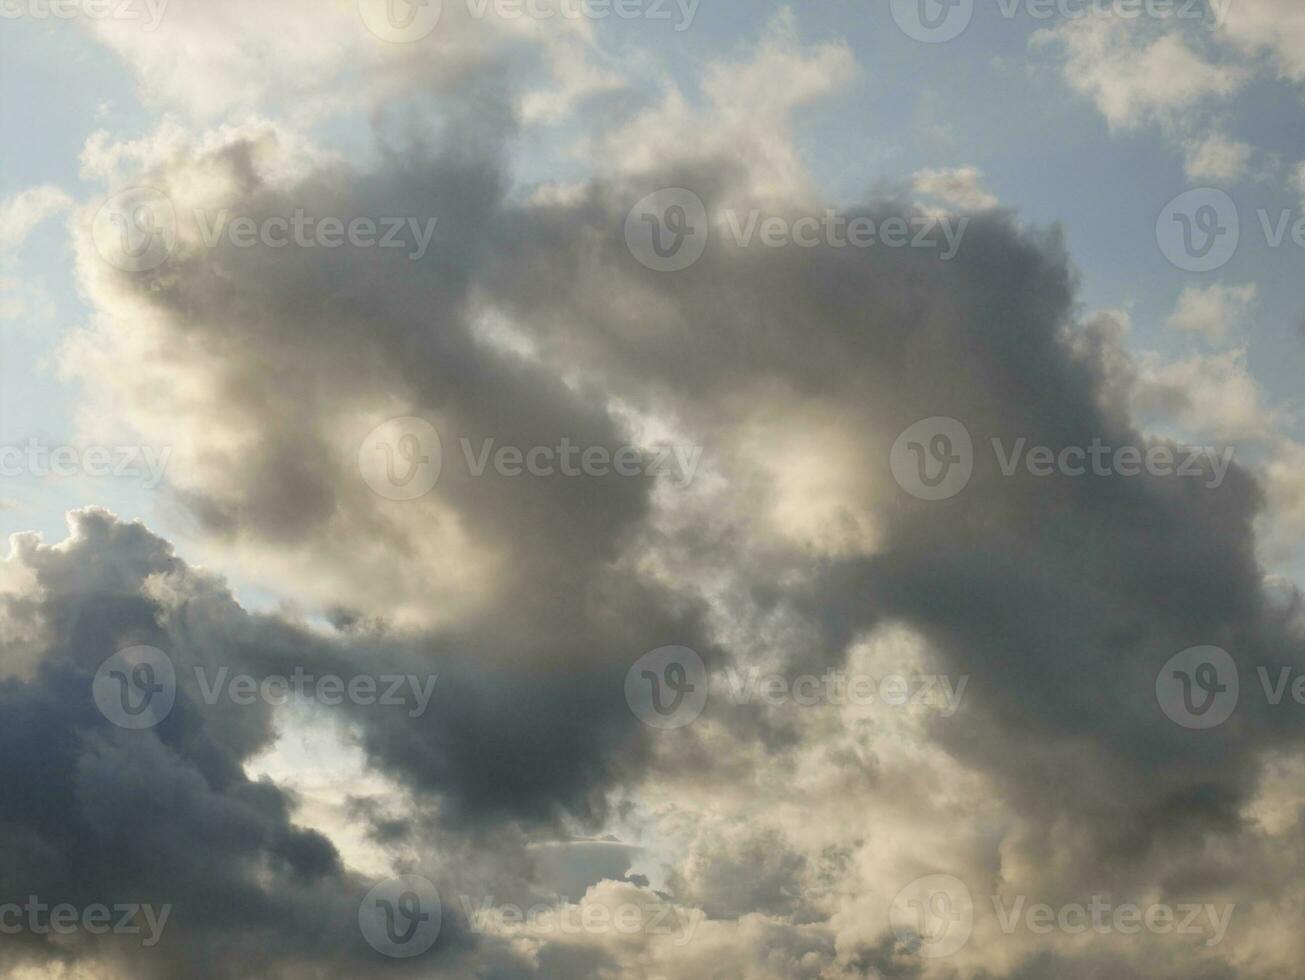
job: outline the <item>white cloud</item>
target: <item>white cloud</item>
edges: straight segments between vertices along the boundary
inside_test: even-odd
[[[1196,355],[1176,361],[1165,361],[1150,353],[1139,357],[1133,408],[1138,417],[1158,429],[1195,445],[1268,440],[1279,421],[1277,413],[1265,405],[1261,389],[1248,370],[1245,350],[1237,349],[1206,355]]]
[[[1144,36],[1132,22],[1104,16],[1070,20],[1060,27],[1036,32],[1031,43],[1038,45],[1060,45],[1065,56],[1062,68],[1066,82],[1077,92],[1092,99],[1112,128],[1127,129],[1153,122],[1168,122],[1206,100],[1231,95],[1245,82],[1249,74],[1241,67],[1210,63],[1174,32],[1154,37]]]
[[[1227,14],[1224,34],[1248,53],[1268,52],[1272,58],[1274,66],[1281,75],[1299,82],[1305,82],[1305,5],[1298,0],[1233,0]]]
[[[982,210],[994,207],[998,204],[998,198],[983,186],[983,173],[972,166],[950,169],[928,169],[917,172],[913,177],[913,186],[916,193],[932,197],[963,210]]]
[[[54,185],[41,185],[18,193],[0,202],[0,251],[14,250],[21,246],[31,232],[41,223],[71,206],[73,200],[63,191]]]
[[[495,16],[498,6],[444,3],[433,31],[412,42],[387,42],[369,31],[356,0],[225,0],[221,3],[172,4],[155,30],[143,31],[135,21],[109,18],[92,22],[95,37],[119,55],[135,73],[146,101],[208,121],[277,110],[302,120],[366,109],[384,100],[444,91],[463,77],[468,69],[500,55],[507,45],[517,45],[515,64],[529,63],[519,43],[537,44],[543,53],[542,89],[522,94],[525,117],[547,121],[564,116],[575,100],[618,83],[595,45],[593,24],[584,17]]]
[[[1248,144],[1218,133],[1213,133],[1202,140],[1190,140],[1185,145],[1186,152],[1185,171],[1190,180],[1220,180],[1231,181],[1239,179],[1247,172],[1254,149]]]
[[[627,125],[584,145],[594,165],[621,175],[638,175],[664,168],[668,161],[712,161],[724,154],[748,170],[747,191],[759,198],[791,197],[811,192],[805,164],[798,151],[792,130],[794,110],[836,91],[854,79],[859,69],[845,42],[803,47],[799,42],[793,13],[786,9],[775,16],[760,43],[742,58],[713,61],[704,71],[700,87],[707,105],[694,107],[674,85],[669,85],[661,102],[632,119]]]
[[[1216,343],[1226,339],[1230,333],[1239,331],[1245,324],[1259,292],[1255,283],[1242,286],[1224,286],[1216,284],[1204,289],[1192,286],[1185,288],[1173,313],[1167,321],[1170,327],[1202,334],[1209,342]]]

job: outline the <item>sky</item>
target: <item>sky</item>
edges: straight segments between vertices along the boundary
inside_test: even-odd
[[[1305,705],[1305,422],[1297,407],[1305,354],[1305,9],[1295,0],[849,0],[807,5],[731,0],[0,0],[0,531],[0,934],[0,970],[15,977],[947,978],[1288,977],[1299,974]],[[136,926],[95,927],[98,908],[136,910]]]

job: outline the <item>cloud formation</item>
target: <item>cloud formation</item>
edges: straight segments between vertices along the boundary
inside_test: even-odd
[[[1305,669],[1299,593],[1264,576],[1254,533],[1268,498],[1249,461],[1236,460],[1216,484],[1148,472],[1129,477],[1008,470],[992,444],[1184,451],[1154,420],[1233,441],[1265,438],[1264,416],[1234,351],[1172,363],[1130,355],[1118,318],[1082,316],[1076,272],[1058,229],[1023,226],[983,189],[973,168],[918,173],[915,190],[944,200],[968,220],[954,257],[916,247],[758,246],[729,236],[724,213],[908,224],[931,216],[891,190],[840,203],[821,196],[793,136],[796,116],[856,75],[845,45],[800,42],[791,14],[778,17],[751,50],[708,64],[695,93],[669,84],[654,99],[618,98],[574,145],[588,172],[565,185],[519,179],[525,127],[555,113],[528,100],[534,82],[495,59],[388,65],[378,77],[441,85],[438,111],[399,123],[378,111],[366,156],[344,159],[283,118],[204,124],[283,15],[258,8],[253,35],[227,11],[189,12],[172,29],[235,38],[194,76],[151,39],[109,39],[151,86],[170,86],[201,122],[164,124],[137,141],[92,138],[82,161],[107,196],[145,186],[176,228],[163,261],[145,270],[108,262],[94,222],[103,200],[82,202],[76,234],[78,274],[95,316],[63,349],[63,367],[87,387],[88,408],[173,451],[167,491],[208,563],[276,589],[310,613],[248,612],[216,573],[186,563],[161,536],[96,509],[75,512],[65,542],[18,536],[0,575],[0,817],[7,841],[0,892],[57,901],[170,903],[168,935],[154,950],[90,936],[62,945],[30,935],[7,950],[11,966],[61,963],[128,976],[814,977],[1291,977],[1301,959],[1300,714],[1257,695],[1258,672]],[[383,789],[354,786],[342,808],[395,873],[429,877],[444,899],[439,942],[414,962],[381,959],[357,929],[358,906],[374,883],[286,788],[248,772],[286,741],[276,704],[205,698],[200,682],[225,667],[257,678],[294,673],[439,675],[428,712],[346,702],[321,713]],[[1123,128],[1230,90],[1242,77],[1165,38],[1117,51],[1091,23],[1064,34],[1075,84]],[[1099,895],[1137,904],[1235,906],[1220,939],[1003,929],[1002,903],[1084,903]],[[661,444],[703,450],[693,481],[535,473],[472,463],[486,440],[521,452],[563,445],[651,454]],[[150,730],[116,728],[95,706],[93,677],[109,655],[136,644],[164,649],[178,670],[177,705]],[[1156,677],[1177,652],[1204,643],[1229,651],[1244,698],[1227,724],[1203,733],[1175,723],[1156,700]],[[645,652],[678,643],[702,654],[711,695],[694,723],[664,732],[643,724],[623,694],[628,667]],[[261,229],[300,213],[317,221],[438,220],[424,254],[357,246],[288,247],[209,232],[222,214]],[[969,484],[949,500],[919,500],[895,480],[889,459],[902,431],[936,416],[958,421],[976,448]],[[795,677],[943,678],[965,697],[949,715],[916,701],[739,697],[739,670]],[[626,240],[632,206],[660,188],[682,188],[704,203],[701,259],[674,274],[647,268]],[[438,434],[439,478],[412,500],[376,491],[359,459],[377,425],[420,418]],[[962,881],[975,905],[970,942],[938,959],[892,917],[902,887],[931,874]],[[1217,287],[1182,298],[1173,325],[1220,339],[1255,290]],[[330,7],[308,70],[350,51],[340,10]],[[584,927],[624,909],[655,909],[679,930]],[[553,925],[471,913],[508,905],[548,907]]]

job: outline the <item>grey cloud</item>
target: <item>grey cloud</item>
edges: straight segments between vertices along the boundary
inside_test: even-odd
[[[1005,476],[981,454],[971,484],[954,500],[926,505],[896,490],[886,463],[895,434],[925,416],[963,419],[978,446],[1017,435],[1052,446],[1144,442],[1125,410],[1113,341],[1077,324],[1076,276],[1058,232],[1020,229],[1008,213],[975,215],[952,262],[929,250],[741,249],[715,239],[698,265],[669,277],[639,267],[621,239],[626,208],[657,186],[689,186],[710,203],[737,194],[748,161],[721,159],[693,168],[670,163],[640,180],[603,175],[557,204],[528,204],[508,188],[512,119],[491,87],[464,100],[442,137],[396,137],[373,172],[332,165],[292,184],[265,179],[243,145],[183,164],[200,174],[230,177],[232,202],[254,217],[305,209],[440,216],[435,240],[423,262],[253,248],[182,252],[155,274],[100,284],[100,303],[148,303],[173,351],[192,350],[162,401],[218,392],[175,423],[181,432],[211,422],[248,436],[241,450],[213,449],[221,479],[179,479],[180,499],[218,539],[299,555],[338,576],[332,611],[349,643],[321,647],[273,618],[257,618],[205,654],[251,661],[270,671],[305,656],[349,664],[362,654],[440,670],[434,710],[418,718],[351,710],[370,761],[433,803],[431,826],[454,835],[461,857],[508,846],[505,827],[600,826],[611,791],[684,770],[746,788],[748,774],[728,769],[754,740],[784,757],[805,735],[760,711],[711,705],[702,724],[659,755],[620,697],[625,668],[648,648],[685,642],[718,664],[756,658],[745,639],[778,618],[806,641],[786,653],[790,669],[838,667],[860,635],[885,622],[905,622],[925,637],[948,671],[971,676],[965,712],[929,728],[932,742],[994,783],[1018,824],[992,833],[985,872],[1002,876],[1001,837],[1055,890],[1104,878],[1112,888],[1227,889],[1249,900],[1259,886],[1239,863],[1218,864],[1200,881],[1185,873],[1210,845],[1264,858],[1242,812],[1258,786],[1264,755],[1299,740],[1299,717],[1251,703],[1217,733],[1178,729],[1154,704],[1154,674],[1175,651],[1203,642],[1227,647],[1250,679],[1252,663],[1301,664],[1301,634],[1291,611],[1265,597],[1252,536],[1262,494],[1240,467],[1216,490],[1173,479],[1050,481]],[[428,501],[402,512],[369,492],[338,443],[339,417],[393,407],[439,418],[449,433],[519,445],[554,445],[560,437],[613,447],[628,437],[616,399],[689,431],[733,493],[714,507],[685,496],[666,507],[638,480],[528,481],[447,473]],[[885,938],[840,953],[826,931],[767,920],[808,912],[790,898],[802,861],[781,847],[770,862],[707,846],[697,875],[679,874],[676,897],[753,924],[791,975],[910,976],[924,968]],[[269,737],[265,716],[218,733],[183,709],[163,732],[223,796],[290,880],[341,880],[328,843],[290,831],[279,791],[245,785],[236,763]],[[51,609],[56,661],[104,642],[90,614],[102,607],[132,635],[151,636],[154,609],[138,592],[145,570],[173,561],[142,531],[114,531],[104,562],[75,567],[34,548],[31,559],[78,601]],[[848,488],[834,517],[873,523],[874,544],[838,550],[810,546],[771,517],[786,491],[767,468],[804,465],[758,454],[756,444],[791,418],[848,450],[828,462]],[[474,602],[422,577],[438,571],[418,545],[452,524],[490,568]],[[621,962],[617,950],[545,948],[539,969],[598,975]],[[405,589],[439,622],[417,632],[388,629],[383,599]],[[504,316],[538,354],[528,358],[484,340],[476,325],[487,312]],[[1099,976],[1114,959],[1086,952],[1064,975]],[[734,946],[729,976],[764,976],[766,967]],[[846,212],[880,219],[910,206],[877,198]],[[683,580],[657,573],[656,566],[693,570]],[[388,842],[406,839],[397,826],[377,827]],[[678,968],[694,976],[691,950]]]

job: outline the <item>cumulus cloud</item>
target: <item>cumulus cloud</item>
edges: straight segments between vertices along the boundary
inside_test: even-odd
[[[1091,99],[1113,129],[1130,129],[1149,123],[1172,123],[1177,113],[1232,94],[1245,83],[1250,73],[1241,65],[1219,63],[1195,48],[1178,32],[1162,31],[1157,35],[1138,25],[1139,21],[1098,14],[1067,21],[1057,28],[1038,31],[1033,38],[1035,46],[1053,46],[1063,54],[1062,70],[1065,81],[1078,93]]]
[[[439,119],[375,118],[368,155],[348,160],[319,147],[286,119],[164,125],[134,141],[93,137],[82,162],[107,193],[147,185],[177,224],[167,260],[138,272],[105,261],[87,200],[77,216],[77,272],[94,314],[63,351],[63,368],[87,387],[87,416],[109,415],[174,452],[167,491],[206,561],[272,586],[316,615],[249,614],[217,575],[182,560],[160,536],[98,510],[80,511],[60,544],[20,535],[0,575],[1,821],[13,846],[0,864],[4,891],[78,900],[172,902],[173,931],[154,953],[107,940],[57,948],[35,937],[6,953],[16,964],[66,962],[124,975],[613,977],[1292,977],[1300,960],[1299,715],[1250,696],[1257,668],[1305,668],[1300,595],[1264,578],[1254,533],[1267,499],[1248,462],[1220,474],[1053,477],[1005,469],[992,443],[1182,451],[1187,439],[1267,440],[1274,422],[1235,351],[1171,362],[1128,353],[1119,317],[1082,318],[1076,272],[1057,229],[1022,228],[996,208],[970,169],[916,175],[933,197],[975,211],[949,261],[925,248],[761,247],[734,240],[714,221],[700,261],[672,276],[643,266],[624,238],[631,206],[661,187],[691,190],[713,218],[730,208],[884,223],[937,220],[891,192],[835,202],[818,193],[794,138],[797,113],[855,76],[845,45],[800,42],[791,15],[780,15],[751,50],[707,65],[695,100],[669,82],[651,101],[620,102],[577,143],[588,172],[568,185],[518,186],[518,142],[533,80],[472,59],[394,71],[443,74]],[[205,701],[193,668],[265,676],[295,669],[438,673],[437,700],[420,716],[346,703],[327,713],[352,755],[353,792],[333,807],[298,800],[275,705]],[[1117,49],[1093,22],[1064,32],[1074,79],[1122,127],[1232,89],[1241,78],[1164,39]],[[1099,893],[1136,903],[1233,903],[1236,917],[1221,944],[1002,930],[991,899],[1084,903]],[[378,961],[355,928],[367,861],[431,877],[445,899],[445,925],[433,953],[409,964]],[[475,472],[462,445],[701,448],[694,481]],[[263,224],[301,212],[319,219],[438,219],[424,255],[205,239],[220,214]],[[1204,642],[1228,649],[1248,690],[1235,718],[1214,732],[1184,730],[1155,703],[1156,674],[1177,651]],[[90,679],[113,651],[142,642],[166,650],[180,669],[177,707],[155,730],[121,731],[96,711]],[[697,649],[712,675],[702,717],[672,732],[641,725],[622,693],[627,669],[641,653],[673,643]],[[889,450],[908,425],[942,415],[965,425],[975,448],[970,484],[949,501],[920,501],[894,482]],[[894,897],[913,877],[954,875],[975,897],[974,941],[935,960],[889,921]],[[427,419],[442,444],[440,479],[413,500],[376,493],[358,463],[370,431],[395,416]],[[930,677],[965,695],[958,705],[740,697],[748,671],[803,677]],[[471,914],[489,901],[592,917],[654,905],[693,933],[554,928]],[[1255,292],[1232,287],[1181,301],[1174,325],[1220,337]],[[174,78],[174,55],[114,37],[148,85]],[[226,106],[213,79],[183,97],[197,116]],[[243,65],[244,48],[198,67],[218,78]],[[330,834],[345,819],[366,839],[346,848]]]
[[[981,210],[995,207],[999,200],[984,187],[982,182],[983,174],[976,167],[969,166],[960,168],[924,170],[916,173],[913,178],[913,189],[918,193],[964,210]]]
[[[1209,342],[1217,343],[1228,338],[1229,334],[1240,334],[1245,327],[1258,294],[1258,287],[1253,282],[1242,286],[1225,286],[1217,284],[1204,288],[1187,286],[1180,297],[1176,308],[1167,321],[1171,327],[1200,334]]]
[[[1185,145],[1186,153],[1185,170],[1189,179],[1235,181],[1245,176],[1253,154],[1253,148],[1248,144],[1219,133],[1212,133],[1202,140],[1190,140]]]
[[[41,185],[18,193],[0,202],[0,252],[15,250],[21,246],[33,229],[51,217],[69,208],[73,202],[67,193],[54,185]]]
[[[1226,28],[1228,37],[1245,51],[1252,54],[1268,53],[1276,70],[1284,76],[1297,82],[1305,82],[1305,10],[1291,0],[1242,0],[1227,5]]]

